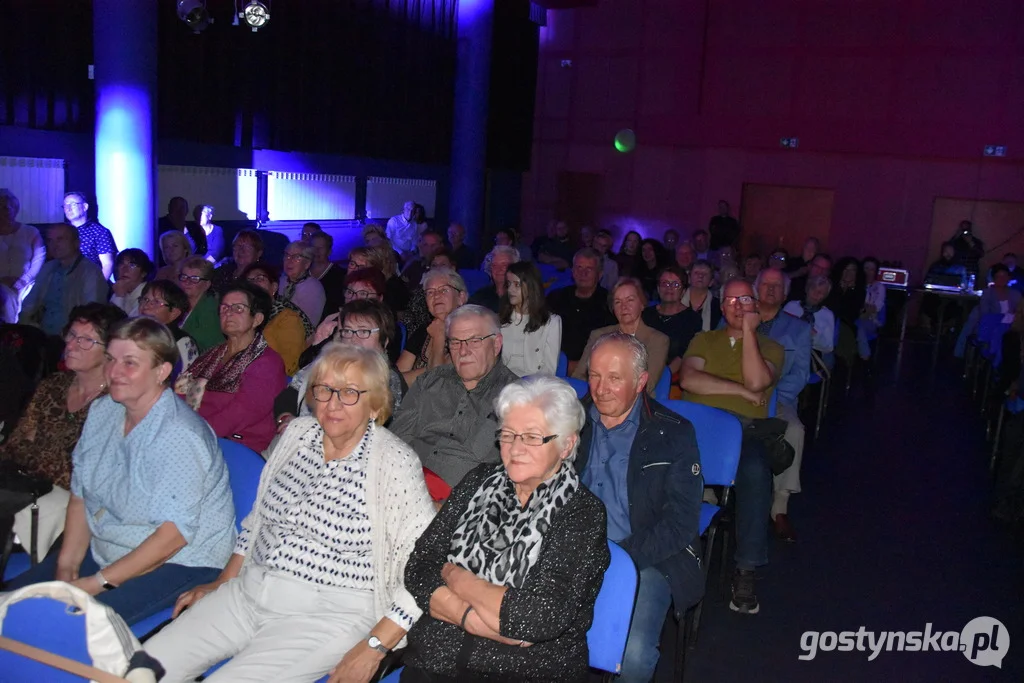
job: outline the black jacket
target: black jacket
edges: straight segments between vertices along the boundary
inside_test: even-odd
[[[638,428],[629,456],[627,489],[632,535],[619,544],[628,552],[640,571],[652,566],[657,568],[671,585],[676,614],[680,615],[703,596],[704,582],[700,566],[699,521],[704,485],[695,431],[689,421],[641,393],[642,406]],[[593,435],[593,423],[590,414],[592,400],[589,395],[582,401],[587,414],[575,462],[578,472],[583,473],[587,467]]]

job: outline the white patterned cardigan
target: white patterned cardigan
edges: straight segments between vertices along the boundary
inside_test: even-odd
[[[412,448],[385,428],[377,426],[368,457],[369,466],[366,475],[366,506],[371,528],[375,617],[378,621],[387,615],[393,605],[408,614],[414,622],[422,615],[422,611],[404,585],[405,566],[417,540],[433,519],[435,508],[426,486],[420,461]],[[318,423],[311,417],[300,417],[293,419],[269,456],[261,476],[257,497],[252,510],[242,523],[251,540],[257,538],[262,524],[262,502],[273,479],[299,448],[301,438]],[[247,553],[245,563],[249,563],[251,553]]]

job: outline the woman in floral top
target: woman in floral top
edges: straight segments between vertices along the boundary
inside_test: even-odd
[[[54,485],[53,491],[39,500],[40,511],[37,555],[41,557],[63,530],[71,473],[71,454],[80,436],[90,403],[107,392],[104,370],[106,344],[110,326],[127,316],[119,307],[110,304],[91,303],[73,308],[65,334],[64,361],[68,371],[55,373],[42,380],[22,417],[6,442],[0,445],[0,461],[29,475],[51,481]],[[21,539],[30,539],[30,517],[27,509],[17,513],[14,529]]]

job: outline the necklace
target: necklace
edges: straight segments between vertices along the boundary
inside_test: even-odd
[[[81,406],[75,411],[67,410],[66,417],[69,422],[74,421],[74,414],[80,411],[91,403],[91,401],[98,397],[107,387],[106,382],[101,382],[98,388],[94,391],[86,396],[82,402]],[[74,386],[81,388],[77,378],[77,377],[74,381]]]

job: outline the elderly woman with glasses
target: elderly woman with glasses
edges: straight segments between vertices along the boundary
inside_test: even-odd
[[[39,520],[37,536],[33,538],[30,512],[27,508],[16,515],[14,529],[26,549],[36,552],[37,557],[44,555],[63,530],[65,512],[68,504],[71,475],[71,454],[80,437],[91,403],[107,393],[107,381],[104,372],[106,346],[110,328],[126,316],[123,310],[111,304],[89,303],[72,309],[69,322],[64,331],[64,364],[67,371],[50,374],[39,383],[24,413],[5,442],[0,447],[0,466],[14,468],[30,476],[51,482],[54,490],[39,499]]]
[[[587,632],[592,622],[594,604],[610,559],[607,543],[606,509],[581,482],[573,464],[585,415],[573,389],[563,380],[543,375],[505,386],[495,402],[501,463],[476,466],[454,489],[437,516],[417,542],[406,569],[406,585],[425,614],[410,631],[402,683],[473,680],[574,682],[588,680]]]
[[[179,361],[175,366],[172,376],[175,379],[199,357],[200,353],[196,341],[179,327],[182,317],[189,312],[189,301],[183,290],[176,284],[168,280],[155,280],[145,284],[139,302],[139,315],[154,319],[168,327],[174,337],[179,353]]]
[[[184,593],[177,602],[175,621],[146,643],[146,650],[166,667],[165,683],[190,681],[219,661],[232,657],[210,680],[298,682],[313,681],[333,670],[332,681],[369,681],[387,652],[399,645],[423,611],[404,586],[405,564],[417,540],[435,513],[415,451],[382,426],[391,414],[388,364],[379,352],[349,344],[335,344],[325,349],[311,370],[306,396],[314,415],[293,420],[267,460],[254,507],[243,523],[233,555],[217,580]]]
[[[423,276],[422,285],[428,308],[432,318],[430,323],[410,334],[405,347],[398,359],[397,366],[410,386],[424,371],[450,362],[445,334],[445,320],[451,312],[467,302],[466,284],[456,271],[449,269],[430,270]]]
[[[181,329],[195,339],[200,351],[204,352],[225,341],[220,329],[217,297],[211,289],[211,280],[213,276],[213,266],[202,256],[195,256],[187,259],[182,263],[181,272],[173,278],[188,297],[189,308],[180,324]]]
[[[267,448],[274,436],[273,400],[287,384],[282,357],[270,347],[262,333],[265,322],[269,319],[272,306],[269,294],[244,280],[228,287],[222,297],[219,309],[221,328],[228,341],[202,354],[177,380],[174,390],[208,422],[218,436],[238,441],[258,453]]]
[[[263,334],[269,346],[281,356],[284,362],[286,373],[290,376],[295,374],[300,366],[300,358],[314,332],[314,327],[309,319],[299,307],[279,296],[279,272],[274,266],[262,263],[254,263],[243,269],[239,278],[265,291],[271,298],[271,309],[268,320],[263,329]]]
[[[643,311],[641,318],[646,325],[666,335],[669,339],[668,364],[669,371],[674,375],[678,374],[682,364],[682,357],[692,338],[701,331],[701,319],[696,316],[683,315],[687,309],[681,302],[687,279],[686,273],[678,266],[670,266],[661,270],[657,277],[657,289],[660,301],[657,305],[646,307]]]
[[[110,394],[94,400],[72,455],[71,497],[67,510],[63,539],[40,564],[15,579],[9,589],[54,579],[72,583],[115,610],[130,625],[174,604],[177,594],[213,579],[230,555],[235,539],[234,510],[227,469],[215,436],[203,421],[177,399],[167,386],[178,351],[169,330],[158,322],[145,317],[123,320],[112,328],[107,339],[104,377]]]
[[[154,267],[147,254],[140,249],[131,248],[120,251],[115,260],[115,274],[116,280],[111,289],[111,295],[110,302],[123,310],[129,316],[139,316],[139,300],[146,282],[153,271]]]
[[[309,272],[313,263],[314,249],[308,242],[296,241],[289,244],[285,249],[283,271],[279,280],[279,294],[284,300],[292,302],[302,310],[314,325],[319,324],[323,317],[326,300],[326,294],[320,281]]]

